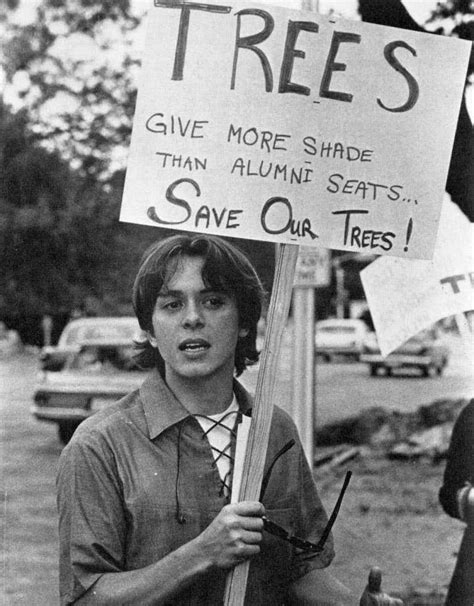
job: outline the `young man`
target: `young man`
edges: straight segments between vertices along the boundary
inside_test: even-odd
[[[285,604],[356,604],[359,600],[324,570],[334,556],[331,536],[319,553],[302,550],[264,530],[263,515],[301,539],[317,543],[327,520],[292,420],[277,407],[273,416],[261,502],[230,503],[230,482],[236,430],[242,416],[251,413],[252,398],[234,378],[259,357],[254,345],[263,296],[262,285],[247,258],[234,247],[219,238],[197,235],[178,235],[156,243],[145,253],[134,286],[134,307],[141,327],[147,334],[138,359],[146,366],[155,366],[141,388],[83,422],[61,455],[58,478],[58,504],[60,515],[60,604],[147,605],[167,604],[192,605],[222,605],[226,576],[232,567],[251,558],[245,603],[254,606]]]

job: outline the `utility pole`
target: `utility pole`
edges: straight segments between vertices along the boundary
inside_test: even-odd
[[[345,300],[344,283],[344,270],[341,265],[337,257],[334,262],[336,281],[336,318],[344,318],[344,304]]]
[[[328,251],[301,247],[296,269],[292,300],[293,304],[293,354],[291,415],[297,427],[306,457],[311,468],[313,467],[314,451],[314,440],[316,405],[315,368],[315,346],[314,342],[315,328],[315,287],[325,280],[329,280],[329,259]],[[317,13],[319,6],[318,0],[301,0],[301,9]],[[327,275],[321,281],[321,263],[327,265]]]

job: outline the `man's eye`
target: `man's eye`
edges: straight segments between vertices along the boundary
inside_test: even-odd
[[[224,305],[225,301],[223,297],[213,296],[206,298],[204,302],[205,305],[211,308],[218,308]]]
[[[163,306],[164,309],[171,310],[176,310],[180,308],[181,306],[181,302],[178,300],[174,300],[172,301],[166,302]]]

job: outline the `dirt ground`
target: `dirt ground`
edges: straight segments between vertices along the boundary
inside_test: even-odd
[[[337,555],[332,567],[334,574],[349,586],[363,590],[370,568],[375,565],[382,569],[382,586],[385,592],[405,599],[405,606],[442,605],[454,565],[463,529],[462,523],[447,516],[438,504],[438,494],[445,462],[434,464],[427,458],[410,461],[390,461],[384,453],[373,450],[363,450],[361,455],[329,475],[316,472],[316,478],[324,504],[330,510],[336,501],[346,470],[350,469],[353,473],[334,531]]]

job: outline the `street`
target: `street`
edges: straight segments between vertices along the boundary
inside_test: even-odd
[[[441,378],[423,378],[415,371],[407,370],[405,374],[400,373],[391,377],[381,376],[371,378],[367,364],[342,361],[330,363],[316,361],[316,425],[322,425],[357,414],[364,409],[379,406],[404,412],[414,412],[421,405],[426,405],[437,399],[473,397],[474,389],[474,380],[472,368],[458,336],[446,334],[445,339],[451,351],[450,361]],[[291,400],[292,384],[292,345],[291,332],[287,332],[284,338],[277,377],[277,404],[283,408],[289,410],[288,404]],[[250,390],[254,391],[258,373],[256,368],[242,375],[242,381]]]
[[[11,359],[0,359],[0,385],[1,435],[4,487],[4,549],[2,555],[5,574],[5,605],[52,606],[58,603],[57,590],[57,520],[55,502],[55,478],[58,458],[61,448],[55,426],[38,422],[31,417],[29,411],[37,367],[37,359],[35,353],[27,353]],[[450,364],[441,378],[395,377],[370,377],[367,367],[358,363],[317,363],[317,423],[322,424],[356,413],[364,408],[379,406],[413,412],[419,406],[441,398],[473,397],[472,370],[463,355],[457,339],[453,337],[454,349]],[[291,336],[287,336],[283,347],[277,385],[277,403],[283,406],[289,401],[291,390]],[[243,383],[251,388],[255,385],[258,373],[255,369],[243,374]]]

